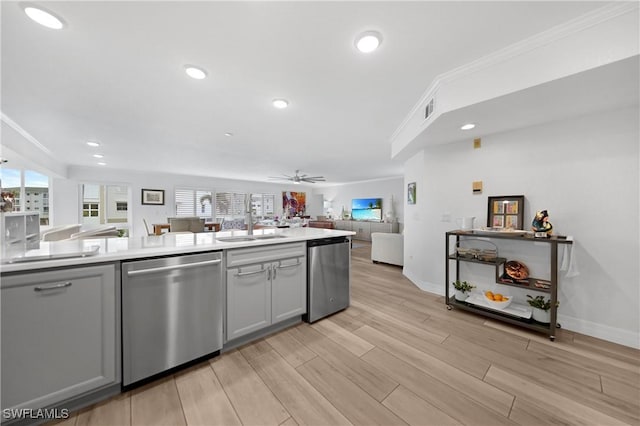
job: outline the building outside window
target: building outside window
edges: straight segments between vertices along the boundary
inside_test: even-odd
[[[49,225],[49,176],[30,170],[0,168],[0,185],[3,196],[2,198],[10,200],[11,207],[9,211],[31,211],[31,205],[42,205],[43,208],[33,208],[41,213],[39,216],[41,225]]]
[[[82,200],[81,207],[81,223],[91,225],[115,225],[122,233],[122,235],[127,235],[128,231],[128,211],[129,187],[124,185],[81,184]]]

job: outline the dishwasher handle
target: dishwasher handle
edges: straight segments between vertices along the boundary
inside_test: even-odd
[[[160,272],[178,270],[187,269],[204,266],[220,264],[222,261],[220,258],[215,260],[211,260],[184,264],[165,266],[158,267],[131,271],[127,271],[127,276],[136,276],[150,274]]]

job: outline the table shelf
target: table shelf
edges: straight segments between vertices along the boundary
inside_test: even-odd
[[[559,325],[557,321],[558,255],[558,245],[572,244],[572,240],[564,236],[554,236],[546,238],[535,238],[530,234],[502,232],[490,233],[471,231],[450,231],[445,234],[445,255],[446,260],[445,277],[445,302],[449,310],[454,308],[468,311],[540,332],[547,333],[550,339],[555,341],[555,332]],[[521,318],[490,308],[479,305],[459,301],[450,295],[451,269],[451,263],[455,264],[455,279],[460,281],[460,262],[468,262],[492,266],[495,271],[494,279],[497,284],[539,292],[548,294],[552,307],[550,311],[551,322],[547,324],[540,323],[530,318]],[[459,247],[461,241],[468,241],[479,238],[486,239],[502,239],[520,241],[525,244],[540,243],[549,244],[549,268],[550,280],[531,277],[525,280],[516,280],[509,277],[499,268],[508,261],[502,256],[490,261],[464,257],[451,252],[450,247]],[[455,244],[451,244],[451,238],[455,238]],[[541,285],[548,286],[547,288],[541,287]]]

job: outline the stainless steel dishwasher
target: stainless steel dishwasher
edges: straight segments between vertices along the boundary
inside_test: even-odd
[[[304,320],[311,323],[338,311],[347,308],[350,303],[350,266],[351,262],[350,251],[350,240],[346,237],[323,238],[307,241],[308,251],[307,256],[308,266],[307,270],[308,292],[307,314],[304,316]]]
[[[122,285],[123,387],[199,358],[219,353],[223,344],[223,294],[222,252],[211,252],[200,254],[175,256],[127,262],[122,262]]]

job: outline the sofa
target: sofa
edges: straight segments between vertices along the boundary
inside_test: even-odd
[[[393,233],[371,233],[371,260],[375,263],[379,262],[402,266],[403,265],[404,251],[404,238],[403,234]]]

